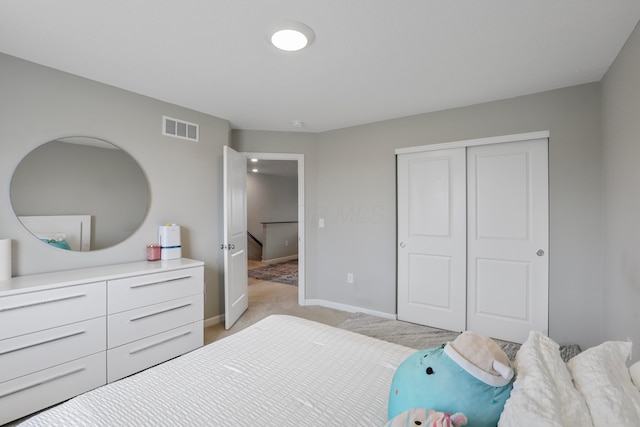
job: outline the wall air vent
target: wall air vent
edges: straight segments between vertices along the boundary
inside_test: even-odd
[[[163,116],[163,135],[184,139],[196,142],[199,141],[199,126],[200,125],[173,118],[167,116]]]

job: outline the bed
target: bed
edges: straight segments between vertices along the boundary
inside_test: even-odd
[[[298,426],[386,426],[389,389],[395,370],[403,360],[413,353],[413,349],[307,320],[285,315],[272,315],[235,334],[155,367],[81,395],[22,422],[23,427],[48,426],[226,426],[249,425]],[[640,391],[635,386],[625,362],[630,352],[630,343],[608,342],[583,352],[565,364],[560,357],[557,343],[533,331],[516,356],[515,367],[517,373],[512,392],[500,420],[499,426],[559,426],[640,425]]]

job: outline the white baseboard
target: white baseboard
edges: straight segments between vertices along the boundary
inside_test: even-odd
[[[303,306],[311,306],[315,305],[353,313],[359,312],[384,318],[393,320],[397,320],[397,315],[389,313],[381,312],[364,308],[353,306],[317,299],[308,299],[304,301]],[[224,319],[224,314],[205,319],[204,328],[218,324],[223,323]]]
[[[265,260],[260,261],[266,264],[272,264],[284,262],[293,260],[298,259],[298,253],[293,255],[283,257]]]
[[[316,299],[307,299],[304,304],[305,306],[310,305],[316,305],[339,310],[353,313],[360,312],[388,319],[395,320],[397,319],[397,315],[393,313],[389,313],[381,312],[364,308],[328,301]]]
[[[205,328],[211,326],[219,324],[223,322],[224,320],[224,314],[220,314],[222,315],[215,316],[204,320],[204,326]]]

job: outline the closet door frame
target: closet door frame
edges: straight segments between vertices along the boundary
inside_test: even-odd
[[[549,131],[535,132],[476,139],[403,148],[394,150],[398,161],[398,155],[426,152],[431,151],[473,147],[532,140],[549,138]],[[400,235],[401,221],[401,216],[406,216],[406,213],[398,212],[398,224],[396,248],[397,248],[398,272],[397,279],[398,301],[397,305],[398,317],[401,320],[405,320],[400,312],[400,305],[407,303],[400,298],[407,299],[407,292],[406,287],[402,289],[401,280],[406,280],[407,276],[407,271],[400,271],[406,267],[406,263],[402,260],[404,248],[401,246],[406,244],[402,239],[407,237]],[[542,290],[543,296],[546,300],[546,304],[541,313],[536,314],[536,323],[531,325],[531,329],[537,329],[548,335],[548,247],[543,248],[547,264],[546,275],[543,279],[546,279],[546,287]],[[490,331],[478,331],[495,337],[495,334]],[[465,318],[468,313],[465,307]],[[398,211],[402,207],[398,204]],[[430,326],[441,327],[443,326],[430,325]]]
[[[536,132],[508,135],[491,137],[465,140],[453,142],[439,143],[395,149],[396,155],[438,150],[443,150],[453,148],[463,148],[475,146],[514,142],[537,139],[548,138],[550,134],[549,131],[540,131]]]

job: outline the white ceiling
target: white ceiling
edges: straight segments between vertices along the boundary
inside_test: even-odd
[[[244,129],[317,132],[505,98],[600,80],[640,19],[640,0],[171,0],[1,0],[0,5],[0,48],[1,52],[229,120],[233,128]],[[267,31],[281,20],[299,20],[315,30],[316,40],[308,49],[295,53],[280,52],[267,43]],[[302,128],[293,127],[293,121],[303,121]]]
[[[298,169],[298,163],[294,160],[260,160],[257,162],[253,162],[249,159],[247,162],[247,171],[252,173],[253,169],[257,169],[259,175],[273,175],[288,178],[293,177],[297,177]]]

